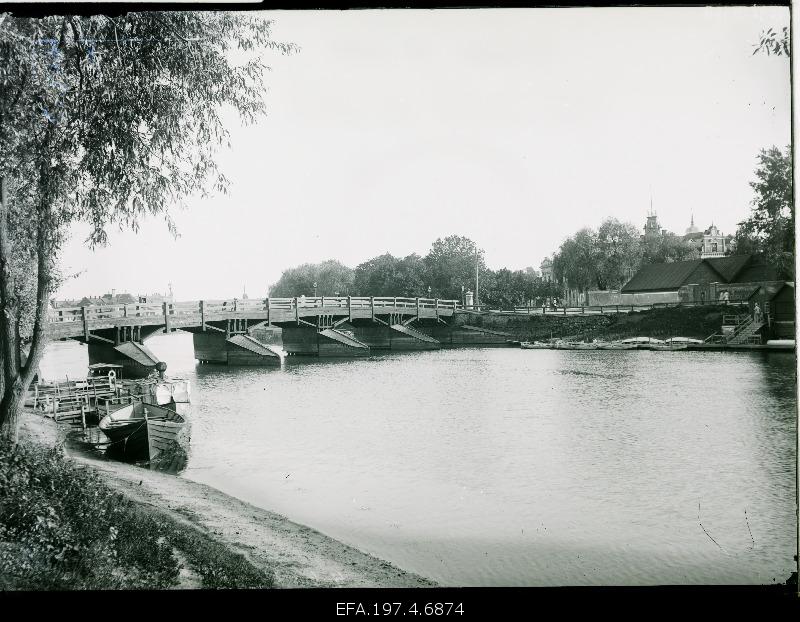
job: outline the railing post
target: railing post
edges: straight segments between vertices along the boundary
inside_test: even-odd
[[[375,317],[375,310],[374,297],[370,296],[371,317],[371,318],[374,323]]]
[[[268,296],[265,301],[265,303],[267,314],[267,322],[268,326],[271,326],[270,307],[271,309],[270,297]]]
[[[170,324],[169,320],[168,303],[166,302],[162,302],[165,325],[164,333],[170,333]]]
[[[352,323],[352,302],[351,297],[349,294],[347,297],[348,321]]]
[[[438,321],[439,317],[439,300],[437,297],[435,300],[435,313],[437,321]]]
[[[296,324],[299,326],[300,324],[299,313],[298,298],[294,296],[293,302],[295,309],[296,320]]]
[[[126,319],[128,315],[127,310],[127,304],[124,304],[123,307],[123,317],[126,317]]]
[[[324,295],[320,297],[320,306],[324,308]]]
[[[600,314],[602,315],[604,314],[603,310],[603,306],[601,304],[600,307]]]
[[[89,331],[87,314],[87,310],[86,306],[82,306],[81,309],[82,313],[82,317],[84,332],[84,337],[87,344],[89,340]]]
[[[566,304],[563,309],[563,315],[566,316],[567,314],[567,309]]]
[[[201,319],[201,324],[202,332],[206,332],[205,311],[204,305],[204,301],[200,299],[199,304],[199,308]]]
[[[420,316],[420,299],[418,296],[416,299],[416,313],[418,319]]]

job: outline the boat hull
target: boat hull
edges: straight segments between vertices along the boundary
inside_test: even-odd
[[[163,454],[173,452],[182,443],[188,443],[188,432],[185,418],[173,410],[139,402],[115,410],[102,417],[98,427],[110,439],[109,451],[130,458],[156,460]]]

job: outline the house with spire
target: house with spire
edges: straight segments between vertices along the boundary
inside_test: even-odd
[[[732,235],[726,235],[719,230],[712,222],[708,229],[701,231],[695,225],[692,213],[690,225],[686,230],[683,239],[688,243],[699,251],[701,259],[721,257],[725,257],[735,251],[735,241]]]

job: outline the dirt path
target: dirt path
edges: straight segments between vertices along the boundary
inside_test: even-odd
[[[108,485],[140,504],[149,506],[188,528],[194,528],[208,537],[245,556],[253,565],[272,571],[275,577],[275,587],[422,587],[435,585],[431,581],[404,571],[382,560],[375,558],[308,527],[295,523],[280,515],[261,509],[225,494],[209,486],[171,475],[115,461],[107,461],[70,451],[69,455],[76,462],[90,467],[103,476]],[[51,420],[32,414],[24,414],[20,437],[52,445],[64,437],[64,430]]]

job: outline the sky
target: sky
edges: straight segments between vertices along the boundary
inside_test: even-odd
[[[752,53],[762,30],[789,25],[786,7],[596,8],[265,12],[273,20],[273,38],[299,45],[296,55],[268,54],[267,115],[254,126],[242,127],[235,116],[227,115],[233,143],[217,160],[231,183],[228,195],[189,199],[185,211],[172,211],[181,237],[173,239],[162,218],[146,219],[137,234],[111,230],[109,246],[90,252],[83,243],[88,230],[76,226],[61,259],[66,273],[76,274],[56,294],[60,300],[110,292],[140,294],[166,292],[170,282],[177,300],[262,297],[286,268],[333,258],[353,267],[381,253],[426,255],[434,239],[454,234],[470,237],[483,249],[490,269],[537,267],[573,232],[612,217],[643,227],[651,202],[663,228],[683,234],[692,215],[701,229],[713,224],[730,234],[749,213],[758,150],[791,142],[789,59]]]

